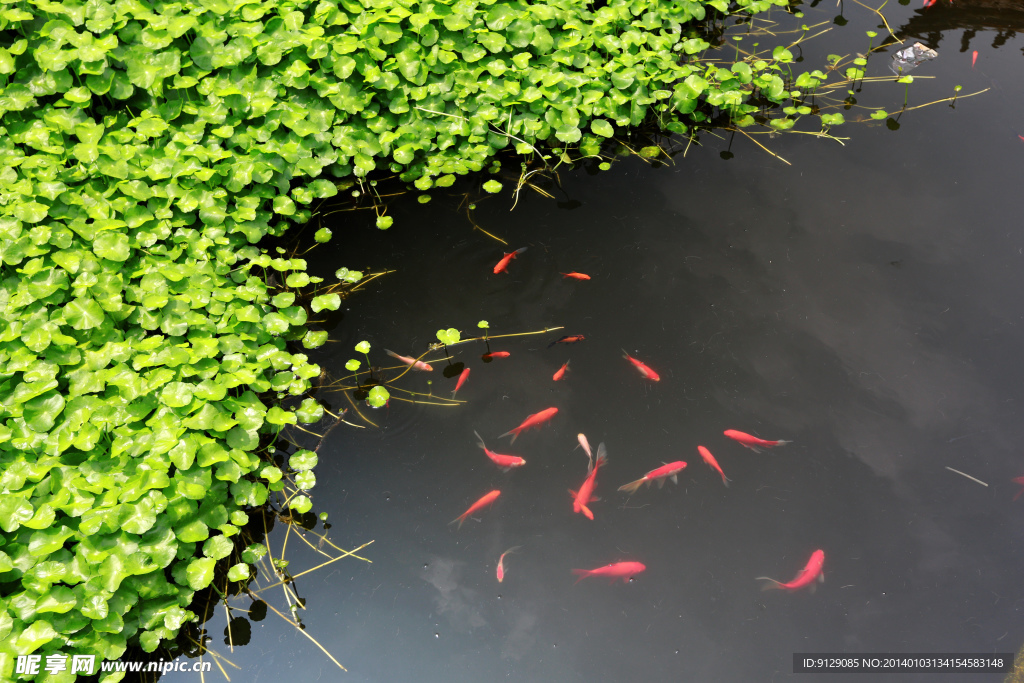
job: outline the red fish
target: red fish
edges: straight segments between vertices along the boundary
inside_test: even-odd
[[[411,357],[402,356],[385,348],[386,353],[391,356],[410,366],[415,370],[426,371],[432,371],[432,367],[426,363]]]
[[[610,564],[593,570],[577,569],[573,569],[572,572],[580,577],[576,582],[577,583],[583,579],[591,576],[606,577],[611,579],[610,583],[614,583],[616,579],[621,578],[625,584],[635,575],[645,571],[646,567],[644,564],[637,562],[618,562],[620,563]]]
[[[937,0],[923,0],[923,7],[929,7],[935,4]]]
[[[495,358],[506,358],[511,356],[510,352],[504,351],[499,351],[487,353],[482,355],[481,358],[486,361],[491,360]]]
[[[976,49],[972,54],[972,69],[975,66],[979,53]]]
[[[556,344],[561,343],[574,343],[579,342],[585,340],[585,337],[582,335],[576,335],[574,336],[564,336],[561,338],[552,342],[547,348],[550,348]]]
[[[1012,479],[1013,482],[1017,484],[1022,486],[1021,490],[1014,496],[1013,500],[1017,500],[1024,492],[1024,476],[1018,477]]]
[[[631,362],[644,378],[655,382],[660,381],[660,377],[657,373],[640,361],[632,357],[623,349],[624,358]]]
[[[594,518],[592,511],[587,507],[587,504],[598,499],[592,495],[596,484],[596,477],[599,466],[607,461],[604,443],[598,445],[597,454],[594,464],[578,492],[570,490],[568,491],[573,498],[573,506],[574,512],[584,514],[588,519],[593,520]]]
[[[674,483],[678,483],[678,479],[677,474],[687,467],[687,463],[682,461],[675,462],[666,464],[649,472],[643,477],[631,483],[622,486],[617,490],[624,491],[630,494],[634,493],[642,484],[649,484],[653,481],[657,481],[659,488],[662,487],[666,478],[670,478]]]
[[[538,427],[552,418],[558,411],[556,407],[551,407],[531,415],[526,418],[522,424],[506,433],[499,436],[498,438],[502,438],[511,434],[512,436],[510,443],[514,443],[515,440],[521,432],[534,427]]]
[[[487,449],[482,439],[478,433],[474,432],[478,439],[478,446],[483,449],[486,455],[506,473],[512,468],[521,466],[526,463],[525,459],[517,456],[499,454]]]
[[[589,280],[591,279],[589,275],[584,274],[576,272],[569,273],[560,273],[566,278],[570,278],[578,280]]]
[[[814,552],[806,565],[793,580],[787,583],[783,583],[767,577],[758,577],[754,580],[763,580],[769,582],[763,586],[762,590],[776,589],[795,590],[810,585],[812,593],[815,588],[814,581],[824,582],[824,576],[822,572],[824,560],[824,552],[819,549]]]
[[[468,377],[470,373],[470,368],[465,368],[460,375],[457,381],[456,387],[452,393],[453,400],[457,392],[465,382]]]
[[[738,442],[745,447],[757,452],[761,452],[759,447],[770,448],[791,443],[791,441],[781,440],[771,441],[758,438],[746,433],[735,430],[725,430],[724,435]]]
[[[511,260],[515,258],[519,254],[523,253],[528,248],[524,247],[512,252],[503,255],[503,257],[495,266],[493,270],[494,275],[505,272],[509,265]]]
[[[553,375],[553,381],[559,381],[564,378],[565,375],[569,368],[569,360]]]
[[[724,484],[727,488],[730,480],[725,476],[717,461],[708,449],[699,445],[698,447],[698,451],[705,463],[717,471],[721,476]]]
[[[453,524],[458,521],[458,528],[460,528],[465,520],[475,512],[492,503],[500,494],[500,490],[493,490],[476,501],[468,510],[448,524]]]
[[[522,546],[516,546],[509,549],[502,553],[499,559],[496,572],[497,579],[500,584],[504,580],[505,572],[503,562],[505,556],[514,552]]]

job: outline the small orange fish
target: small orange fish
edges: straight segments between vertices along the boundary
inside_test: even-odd
[[[525,465],[526,461],[522,457],[509,455],[499,454],[489,450],[485,445],[482,439],[478,433],[474,432],[478,439],[478,446],[483,449],[486,455],[505,472],[508,472],[511,468]]]
[[[698,447],[698,451],[705,463],[717,471],[721,476],[724,484],[727,488],[730,480],[725,476],[717,461],[708,449],[699,445]]]
[[[611,579],[610,583],[614,583],[616,579],[621,578],[626,584],[633,576],[646,570],[646,566],[638,562],[618,562],[620,563],[610,564],[593,570],[573,569],[572,572],[580,577],[576,583],[583,579],[591,576],[606,577]]]
[[[566,278],[570,278],[578,280],[589,280],[591,279],[589,275],[584,274],[576,272],[569,273],[560,273]]]
[[[824,582],[824,576],[822,572],[824,557],[824,552],[819,549],[814,552],[806,565],[793,580],[787,583],[783,583],[767,577],[758,577],[754,580],[763,580],[769,582],[763,586],[761,590],[780,589],[793,591],[809,585],[811,586],[811,592],[815,592],[815,578],[820,582]]]
[[[559,381],[563,379],[565,375],[569,368],[569,360],[553,375],[553,381]]]
[[[592,495],[596,485],[596,477],[599,466],[607,461],[604,443],[598,445],[597,456],[588,476],[581,486],[578,492],[570,490],[568,491],[573,498],[573,504],[574,512],[584,514],[588,519],[593,520],[594,518],[592,511],[587,507],[587,504],[598,499]]]
[[[534,427],[538,427],[552,418],[558,411],[556,407],[551,407],[527,417],[522,424],[506,433],[499,436],[498,438],[502,438],[511,434],[512,436],[510,443],[514,443],[515,440],[521,432]]]
[[[937,0],[923,0],[923,7],[929,7],[935,4]]]
[[[666,464],[649,472],[643,477],[631,483],[622,486],[617,490],[624,491],[630,494],[634,493],[642,484],[649,484],[653,481],[657,481],[659,488],[662,487],[666,478],[672,479],[673,483],[678,483],[678,473],[687,467],[687,463],[682,461],[675,462]]]
[[[745,447],[759,453],[761,451],[759,447],[770,448],[791,443],[791,441],[782,440],[772,441],[766,440],[735,430],[725,430],[724,435],[738,442]]]
[[[493,270],[493,274],[498,274],[506,271],[510,263],[510,261],[520,254],[527,250],[527,247],[523,247],[513,252],[507,253],[503,257],[495,266]]]
[[[402,356],[385,348],[386,353],[391,356],[410,366],[415,370],[426,371],[432,371],[432,367],[428,364],[411,357]]]
[[[1022,486],[1021,490],[1014,496],[1013,500],[1017,500],[1024,492],[1024,476],[1020,477],[1016,477],[1011,480],[1015,483]]]
[[[550,348],[556,344],[561,343],[574,343],[579,342],[585,340],[585,337],[582,335],[576,335],[574,336],[564,336],[561,338],[552,342],[547,348]]]
[[[465,520],[475,512],[492,503],[500,494],[500,490],[493,490],[476,501],[468,510],[448,524],[453,524],[458,522],[458,528],[460,528]]]
[[[495,358],[506,358],[511,356],[510,352],[504,351],[497,351],[484,354],[480,357],[485,361],[489,361]]]
[[[496,573],[497,579],[500,584],[503,580],[505,575],[505,570],[503,564],[504,557],[518,550],[522,546],[517,546],[510,548],[501,554],[497,567]]]
[[[633,364],[636,369],[640,372],[641,376],[655,382],[660,381],[660,377],[657,373],[640,361],[632,357],[623,349],[623,354],[626,359]]]
[[[972,54],[972,69],[975,66],[979,53],[976,49]]]
[[[465,368],[460,375],[457,381],[456,387],[452,393],[452,398],[454,399],[457,392],[461,387],[464,383],[468,377],[470,373],[470,368]]]

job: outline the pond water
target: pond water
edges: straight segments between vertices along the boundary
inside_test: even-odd
[[[313,511],[329,513],[331,539],[346,549],[374,540],[362,553],[373,564],[347,559],[299,579],[306,629],[349,670],[343,674],[308,640],[272,615],[253,628],[252,645],[231,652],[211,619],[212,647],[242,667],[232,681],[814,681],[832,677],[792,673],[793,652],[1015,652],[1024,642],[1024,504],[1010,478],[1024,475],[1024,234],[1020,180],[1024,162],[1020,38],[978,18],[982,7],[958,0],[955,8],[890,5],[885,15],[897,33],[912,32],[940,54],[916,70],[909,105],[990,88],[986,94],[903,114],[898,131],[873,120],[834,128],[846,144],[799,134],[760,139],[789,166],[745,140],[707,136],[661,168],[630,157],[606,172],[564,171],[553,200],[525,189],[510,212],[516,169],[509,169],[504,192],[477,202],[475,223],[524,251],[502,275],[491,273],[504,247],[470,225],[455,188],[420,206],[413,195],[390,205],[395,227],[377,232],[366,213],[338,214],[334,242],[313,256],[311,269],[327,277],[339,266],[395,269],[343,303],[343,315],[318,359],[338,378],[357,341],[369,340],[375,364],[390,365],[383,348],[418,356],[444,327],[475,337],[477,320],[487,319],[492,336],[562,326],[560,331],[493,341],[511,357],[482,363],[483,343],[451,347],[455,359],[472,369],[455,408],[392,402],[383,410],[362,409],[379,429],[336,428],[320,448]],[[828,54],[862,51],[879,18],[850,2],[842,26],[804,47],[802,68],[817,68]],[[569,494],[587,476],[587,458],[575,445],[578,432],[606,445],[610,461],[599,472],[593,522],[574,512]],[[757,576],[791,580],[817,548],[825,551],[824,582],[816,592],[761,591]],[[617,487],[675,459],[689,463],[678,483],[621,494]],[[571,569],[637,561],[648,567],[630,583],[575,579]],[[864,85],[859,103],[899,110],[905,87],[889,81]],[[432,373],[408,373],[400,386],[448,397],[456,380],[441,376],[442,361]],[[509,443],[498,436],[550,405],[560,410],[550,423]],[[793,443],[758,454],[723,436],[727,428]],[[527,465],[504,474],[476,447],[475,430],[494,451],[525,456]],[[449,522],[492,488],[502,495],[458,529]],[[288,548],[294,574],[323,560],[293,540]],[[623,348],[658,371],[661,382],[646,381],[622,357]],[[729,487],[700,459],[696,446],[708,447],[732,482]],[[806,10],[805,22],[831,21],[837,10],[829,1]],[[868,75],[887,75],[891,50],[871,57]],[[505,559],[506,580],[494,578],[499,555],[511,546],[523,546]],[[1000,675],[956,674],[927,680],[998,680]],[[582,343],[546,347],[561,335],[585,335]],[[322,394],[335,411],[349,405],[339,394]],[[568,379],[553,383],[552,374],[571,358]],[[568,271],[588,273],[589,282],[563,279]],[[178,672],[163,680],[196,680]]]

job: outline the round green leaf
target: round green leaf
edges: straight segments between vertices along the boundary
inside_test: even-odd
[[[496,193],[500,192],[502,188],[502,184],[496,180],[492,179],[484,183],[482,187],[486,192],[491,193]]]
[[[369,405],[375,408],[380,408],[386,404],[390,397],[389,393],[383,386],[375,386],[370,391],[366,400]]]
[[[606,138],[611,138],[614,134],[614,129],[610,123],[603,119],[594,119],[591,123],[591,130],[596,134]]]
[[[193,560],[188,566],[186,572],[187,582],[190,588],[194,590],[201,590],[207,587],[211,583],[213,579],[216,560],[212,558],[207,557]]]

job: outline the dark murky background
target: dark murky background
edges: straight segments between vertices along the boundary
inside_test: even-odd
[[[339,377],[355,343],[367,338],[375,364],[389,365],[383,347],[418,356],[440,328],[455,327],[472,337],[481,318],[498,334],[565,326],[555,334],[495,341],[511,358],[482,364],[482,343],[452,349],[473,370],[456,409],[398,403],[368,413],[381,430],[336,429],[320,450],[314,512],[329,512],[332,540],[347,549],[375,539],[363,553],[373,564],[346,559],[299,580],[308,631],[349,669],[344,675],[311,643],[272,615],[254,627],[253,644],[229,654],[212,619],[213,647],[244,668],[231,679],[250,681],[809,681],[833,678],[792,674],[792,652],[1008,652],[1024,643],[1023,500],[1013,502],[1024,439],[1024,235],[1022,209],[1021,40],[967,0],[934,7],[887,5],[887,20],[939,49],[939,58],[916,69],[909,105],[992,87],[983,95],[904,114],[897,132],[873,121],[834,128],[847,145],[799,134],[759,140],[793,164],[789,167],[737,136],[729,162],[719,158],[729,141],[706,135],[671,167],[653,168],[634,158],[598,174],[562,172],[564,194],[553,201],[526,190],[512,213],[510,189],[478,203],[475,220],[516,247],[529,247],[504,276],[490,274],[503,246],[471,228],[455,197],[393,203],[394,228],[379,233],[366,213],[344,214],[318,268],[327,277],[339,266],[398,269],[345,302],[327,367]],[[803,68],[819,68],[827,54],[863,51],[878,17],[848,2],[848,23],[805,46]],[[611,462],[600,472],[594,522],[574,513],[567,492],[586,476],[586,457],[574,448],[579,431],[607,444]],[[826,552],[826,581],[816,593],[760,592],[756,576],[791,579],[818,547]],[[688,461],[678,486],[642,489],[630,499],[614,490],[666,461]],[[574,580],[570,570],[629,560],[649,567],[631,584]],[[548,405],[561,411],[548,427],[522,435],[512,447],[496,437]],[[882,81],[865,85],[859,103],[898,110],[904,86]],[[793,444],[755,455],[721,435],[730,427]],[[475,447],[474,429],[497,451],[525,456],[527,466],[504,475]],[[446,524],[492,487],[503,491],[497,503],[458,530]],[[438,371],[405,376],[404,387],[447,395],[455,384]],[[647,383],[620,357],[623,347],[662,374],[658,384]],[[696,453],[698,443],[710,448],[733,483],[727,490]],[[323,560],[291,541],[293,573]],[[494,576],[499,553],[516,544],[503,585]],[[868,75],[887,75],[891,51],[871,57]],[[802,21],[831,20],[837,9],[827,0]],[[561,334],[584,334],[583,344],[544,348]],[[1001,676],[961,674],[927,680],[997,680]],[[550,375],[572,358],[569,380],[555,384]],[[558,271],[588,272],[590,282],[564,281]],[[987,488],[948,470],[948,465],[990,484]],[[963,26],[978,31],[962,51]],[[328,397],[335,410],[348,405],[338,394]]]

